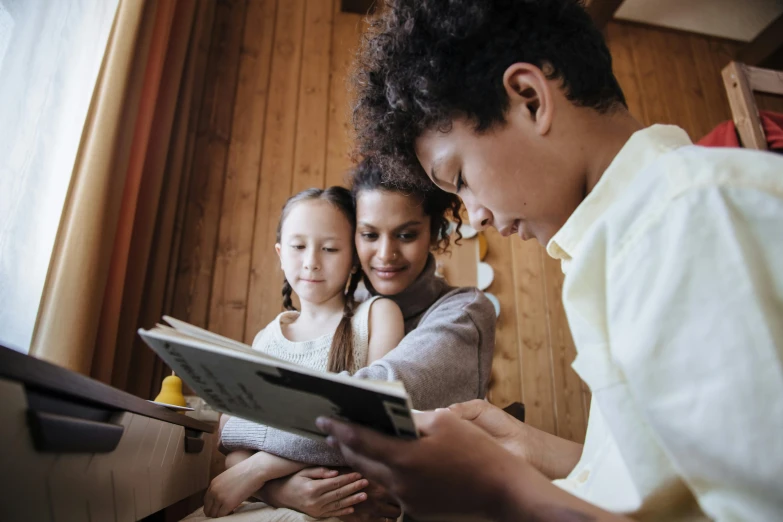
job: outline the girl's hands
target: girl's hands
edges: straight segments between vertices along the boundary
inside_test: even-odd
[[[284,507],[295,510],[316,518],[337,517],[352,514],[354,510],[353,506],[367,499],[367,494],[361,491],[368,486],[368,481],[357,473],[349,473],[339,476],[337,471],[321,467],[305,469],[287,478],[271,481],[264,486],[262,493],[262,500],[276,507]]]
[[[264,485],[264,481],[259,479],[259,475],[253,464],[251,459],[245,459],[232,466],[212,480],[204,498],[204,512],[206,516],[213,517],[225,516],[233,512],[240,504],[251,496]]]

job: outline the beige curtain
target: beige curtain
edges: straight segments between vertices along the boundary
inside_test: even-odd
[[[192,84],[204,78],[194,78],[192,63],[196,58],[198,41],[211,33],[211,0],[174,0],[166,1],[121,0],[87,119],[42,298],[30,354],[146,397],[153,391],[164,367],[143,347],[133,347],[142,316],[159,313],[162,306],[143,307],[144,294],[166,286],[166,272],[154,268],[162,263],[155,242],[158,235],[163,242],[172,240],[160,220],[170,214],[165,209],[176,205],[176,186],[180,182],[177,167],[185,150],[180,144],[187,130]]]

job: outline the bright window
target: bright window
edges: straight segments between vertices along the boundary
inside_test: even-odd
[[[26,353],[29,348],[44,284],[85,121],[119,0],[0,0],[0,304],[0,343]]]

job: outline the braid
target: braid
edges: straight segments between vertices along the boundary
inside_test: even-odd
[[[283,305],[285,310],[292,311],[297,311],[293,304],[291,296],[292,294],[292,288],[290,284],[284,276],[283,288],[282,286]]]
[[[363,276],[361,269],[357,269],[357,271],[351,275],[345,295],[345,302],[343,316],[335,332],[329,354],[329,359],[327,369],[332,372],[348,371],[352,372],[354,363],[352,321],[355,309],[354,293]]]
[[[352,274],[349,281],[348,287],[345,294],[346,298],[344,309],[344,317],[352,318],[354,313],[355,304],[354,295],[359,283],[363,277],[363,272],[358,268],[356,272]]]

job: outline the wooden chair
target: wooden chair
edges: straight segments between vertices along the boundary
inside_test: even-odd
[[[767,143],[761,123],[757,106],[753,95],[753,91],[781,95],[783,95],[783,72],[751,66],[738,62],[732,61],[722,70],[722,76],[727,93],[735,125],[743,147],[751,149],[767,150]]]

